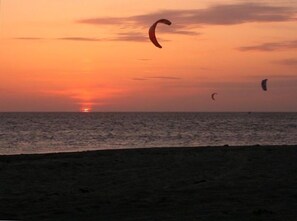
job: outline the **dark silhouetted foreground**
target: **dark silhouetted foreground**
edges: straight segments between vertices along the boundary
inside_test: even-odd
[[[44,220],[180,220],[291,220],[296,220],[297,214],[297,146],[254,147],[176,148],[124,150],[39,155],[5,156],[0,156],[0,219]]]

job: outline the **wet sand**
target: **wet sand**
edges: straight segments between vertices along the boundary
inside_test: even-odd
[[[0,156],[0,219],[37,220],[166,220],[280,220],[297,220],[297,146],[255,146],[253,147],[216,147],[194,148],[176,148],[120,150],[34,155]]]

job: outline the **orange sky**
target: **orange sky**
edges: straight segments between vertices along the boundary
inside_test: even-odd
[[[94,111],[297,111],[297,2],[286,0],[278,4],[271,0],[262,1],[180,0],[141,1],[137,0],[122,1],[118,0],[103,1],[93,0],[84,1],[80,0],[2,0],[0,19],[0,111],[80,111],[87,107]],[[166,18],[172,21],[172,26],[158,25],[157,35],[163,49],[156,48],[149,40],[147,34],[150,25],[160,18]],[[263,92],[260,87],[260,80],[268,78],[268,92]],[[218,93],[216,101],[212,101],[210,95],[214,92]]]

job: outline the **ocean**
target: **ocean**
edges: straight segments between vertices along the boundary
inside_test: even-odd
[[[20,154],[77,151],[109,149],[138,148],[165,147],[189,147],[235,145],[297,145],[297,113],[177,113],[172,113],[167,113],[0,113],[0,154]]]

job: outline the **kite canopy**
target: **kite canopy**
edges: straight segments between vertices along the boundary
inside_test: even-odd
[[[170,25],[172,24],[171,21],[170,21],[166,19],[161,19],[157,21],[150,27],[149,32],[149,37],[151,41],[156,47],[161,48],[162,48],[162,47],[157,40],[155,32],[156,30],[156,26],[157,28],[158,23],[167,24],[165,25]]]
[[[266,91],[267,91],[267,83],[268,79],[264,79],[263,81],[262,79],[261,85],[263,90]]]
[[[215,100],[215,95],[217,95],[217,93],[213,93],[211,96],[212,100]]]

